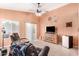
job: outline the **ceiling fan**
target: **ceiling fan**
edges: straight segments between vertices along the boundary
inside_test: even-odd
[[[33,3],[33,5],[35,8],[31,10],[29,10],[37,15],[35,16],[40,16],[44,13],[47,12],[49,11],[47,11],[42,7],[46,5],[42,3]]]
[[[41,8],[41,4],[39,3],[37,3],[37,11],[36,9],[37,13],[41,13],[42,12]]]

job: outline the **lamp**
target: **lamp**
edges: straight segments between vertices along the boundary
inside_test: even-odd
[[[0,53],[0,55],[4,56],[5,55],[7,54],[7,50],[8,49],[4,48],[4,36],[6,32],[4,26],[2,29],[2,34],[3,32],[2,37],[2,48],[0,50],[1,55]]]
[[[4,48],[4,36],[6,32],[4,26],[2,29],[2,34],[3,32],[2,36],[3,40],[2,38],[2,48]]]

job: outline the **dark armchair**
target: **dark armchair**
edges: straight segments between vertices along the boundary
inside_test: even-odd
[[[45,46],[40,52],[38,55],[39,56],[48,56],[48,55],[50,48],[47,46]]]

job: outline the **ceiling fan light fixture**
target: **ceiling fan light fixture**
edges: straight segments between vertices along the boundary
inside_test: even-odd
[[[41,6],[40,3],[37,3],[37,5],[36,14],[35,12],[36,16],[41,16],[42,14]]]
[[[41,13],[42,12],[40,8],[38,8],[37,11],[37,13]]]

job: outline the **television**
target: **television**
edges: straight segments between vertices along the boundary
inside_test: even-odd
[[[46,28],[46,32],[55,32],[55,26],[47,26]]]

